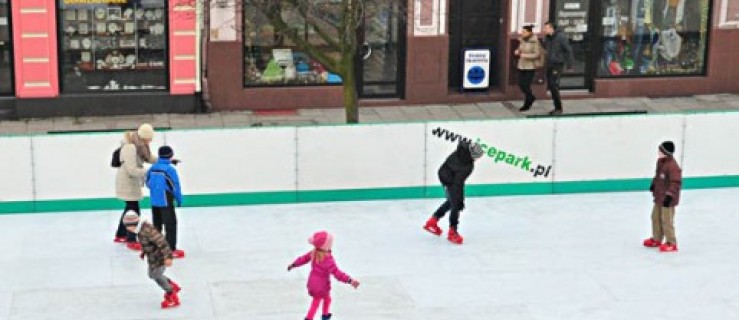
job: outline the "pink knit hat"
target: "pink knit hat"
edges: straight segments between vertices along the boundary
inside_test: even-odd
[[[322,250],[327,251],[331,250],[333,243],[333,236],[326,231],[320,231],[313,234],[307,241],[316,248]]]

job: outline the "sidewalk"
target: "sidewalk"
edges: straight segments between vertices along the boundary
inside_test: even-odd
[[[231,112],[216,112],[208,114],[165,114],[95,117],[70,117],[13,121],[0,121],[0,134],[35,134],[53,132],[99,131],[112,131],[136,128],[140,123],[150,123],[158,128],[184,129],[195,128],[218,128],[264,126],[295,126],[345,123],[344,110],[339,108],[334,109],[305,109],[281,111],[266,113],[249,111]],[[522,101],[489,102],[472,104],[450,105],[430,105],[387,107],[366,107],[360,109],[360,123],[378,123],[435,120],[469,120],[534,117],[545,116],[552,108],[551,100],[541,100],[536,102],[531,110],[525,113],[517,112]],[[635,98],[564,100],[565,116],[638,112],[643,113],[666,113],[692,111],[739,110],[739,94],[717,94],[694,96],[659,98],[639,97]]]

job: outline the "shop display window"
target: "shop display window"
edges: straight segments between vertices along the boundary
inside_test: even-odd
[[[165,0],[131,0],[87,1],[61,0],[59,17],[60,33],[60,58],[63,93],[139,91],[167,90],[167,9]]]
[[[278,86],[301,86],[334,85],[341,83],[341,78],[337,75],[328,71],[326,67],[308,54],[302,51],[288,37],[276,30],[267,17],[261,12],[259,7],[246,0],[244,6],[244,86],[249,87]],[[333,51],[322,39],[313,26],[306,22],[296,8],[288,6],[283,6],[281,16],[291,30],[295,30],[302,39],[318,49],[327,56],[337,57],[339,53]],[[320,17],[312,17],[311,21],[320,25],[322,30],[333,30],[326,24],[331,22],[332,8],[312,8],[307,11],[324,15]]]
[[[602,53],[599,61],[598,76],[603,77],[676,76],[687,75],[705,75],[707,42],[709,23],[709,0],[604,0],[602,8]]]

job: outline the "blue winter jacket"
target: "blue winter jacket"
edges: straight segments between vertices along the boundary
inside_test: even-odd
[[[169,207],[167,194],[171,194],[179,205],[182,206],[182,193],[179,178],[176,170],[171,164],[170,159],[159,159],[149,170],[146,175],[146,184],[150,191],[151,203],[152,207]]]

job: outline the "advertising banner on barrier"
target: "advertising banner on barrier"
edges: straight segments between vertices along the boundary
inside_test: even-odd
[[[436,122],[428,123],[426,135],[427,139],[427,185],[439,185],[437,174],[439,167],[455,149],[460,141],[468,141],[475,142],[481,145],[485,154],[482,158],[475,163],[475,170],[467,182],[477,184],[520,183],[542,183],[551,182],[554,172],[552,135],[554,124],[553,120],[547,119],[524,121],[478,121],[456,122]]]

